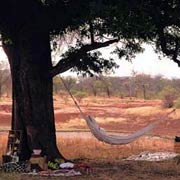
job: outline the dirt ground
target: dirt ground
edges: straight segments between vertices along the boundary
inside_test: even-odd
[[[51,180],[57,180],[59,179],[64,180],[68,179],[79,180],[129,180],[179,180],[180,178],[180,173],[179,169],[180,167],[174,162],[176,161],[164,162],[140,162],[122,161],[117,163],[113,162],[106,163],[102,162],[93,162],[91,171],[89,173],[83,172],[82,176],[68,177],[48,177],[34,176],[30,176],[22,174],[14,174],[0,173],[0,180],[24,180],[22,179],[31,180],[40,180],[38,179],[46,180],[50,179]]]
[[[82,100],[79,104],[86,115],[90,115],[94,117],[103,129],[112,130],[120,132],[132,132],[142,127],[143,127],[149,123],[161,119],[165,119],[158,127],[153,130],[152,134],[157,135],[168,136],[172,137],[176,135],[180,135],[180,109],[176,109],[175,112],[168,116],[167,115],[168,112],[172,111],[172,109],[166,109],[162,108],[160,100],[123,99],[118,98],[90,97]],[[80,130],[87,129],[86,123],[80,115],[78,110],[74,104],[71,99],[62,100],[60,97],[56,96],[54,99],[55,119],[56,125],[56,130]],[[0,129],[9,129],[10,125],[11,117],[11,104],[10,100],[0,101]]]
[[[174,109],[166,109],[162,108],[160,100],[148,100],[132,99],[106,98],[91,97],[91,98],[82,99],[84,100],[80,104],[80,106],[86,115],[90,115],[95,118],[102,128],[106,130],[113,130],[121,132],[132,132],[143,127],[149,123],[161,119],[165,119],[158,127],[154,129],[152,133],[155,135],[170,136],[172,137],[176,135],[180,135],[180,109],[176,109],[174,113],[166,115]],[[55,111],[56,125],[57,129],[88,129],[84,121],[80,115],[77,108],[70,99],[67,104],[60,100],[61,99],[56,98],[55,105]]]

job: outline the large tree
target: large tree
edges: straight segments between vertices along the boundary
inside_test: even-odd
[[[1,3],[0,10],[0,30],[3,47],[7,55],[10,65],[12,80],[13,93],[12,97],[13,101],[12,116],[12,129],[17,130],[22,130],[23,136],[21,146],[22,150],[20,156],[21,160],[29,159],[33,148],[41,148],[43,152],[49,159],[60,158],[64,158],[59,151],[56,145],[55,127],[54,120],[52,90],[52,80],[54,76],[70,69],[83,73],[87,73],[91,75],[95,72],[100,73],[104,70],[111,69],[117,65],[111,58],[109,60],[102,58],[100,52],[94,50],[105,47],[113,43],[120,42],[120,46],[115,51],[120,57],[125,56],[129,61],[137,51],[141,53],[142,49],[140,45],[144,42],[153,42],[158,46],[157,50],[162,50],[162,52],[170,57],[180,65],[178,60],[179,44],[179,25],[180,21],[179,8],[180,6],[178,0],[164,0],[160,1],[154,0],[149,0],[145,1],[139,0],[93,0],[89,1],[85,0],[18,0],[6,0]],[[76,45],[72,47],[63,55],[58,63],[53,67],[51,57],[51,52],[52,48],[49,42],[54,42],[58,35],[61,37],[68,33],[76,33]]]

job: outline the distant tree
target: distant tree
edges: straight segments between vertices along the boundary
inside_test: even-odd
[[[110,99],[111,96],[111,88],[112,84],[110,79],[111,78],[107,77],[100,76],[99,78],[101,82],[102,87],[104,91]]]
[[[180,107],[180,97],[178,97],[176,103],[175,102],[175,106],[178,110]]]
[[[137,74],[134,78],[135,78],[136,90],[140,97],[144,97],[142,98],[147,99],[148,97],[148,92],[152,91],[151,90],[151,87],[149,87],[153,85],[153,78],[150,77],[150,75],[141,74]]]
[[[60,76],[57,76],[53,78],[53,90],[54,94],[57,94],[62,90],[63,86],[62,88],[63,85],[60,78],[58,77]]]
[[[7,94],[10,93],[6,91],[8,91],[12,88],[10,88],[11,84],[10,71],[8,65],[9,64],[5,61],[1,61],[0,64],[0,98],[1,98],[4,92],[3,91],[3,87],[7,93]]]
[[[174,101],[177,97],[177,95],[175,89],[170,86],[165,87],[162,91],[161,93],[160,91],[162,98],[162,103],[163,107],[168,108],[172,108],[174,105]]]
[[[96,78],[93,82],[92,86],[91,87],[93,91],[93,94],[96,95],[102,95],[103,91],[103,88],[102,81]]]
[[[63,77],[63,80],[65,83],[65,86],[64,86],[63,82],[62,84],[64,89],[67,91],[68,90],[64,87],[67,86],[66,87],[70,90],[74,87],[77,82],[77,79],[73,77],[69,76],[65,77]]]
[[[83,89],[87,92],[88,92],[89,95],[97,96],[98,94],[98,89],[96,85],[97,85],[96,82],[97,78],[95,77],[87,77],[85,78],[84,76],[82,79],[81,77],[80,83],[81,81],[81,86],[85,88]]]
[[[77,91],[73,93],[78,102],[81,103],[84,98],[87,97],[87,93],[85,93],[87,92]]]

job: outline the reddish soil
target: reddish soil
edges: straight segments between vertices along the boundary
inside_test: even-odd
[[[135,99],[131,100],[127,99],[111,98],[96,98],[92,97],[92,98],[83,99],[80,105],[82,109],[85,114],[90,115],[96,118],[101,127],[105,128],[107,130],[116,130],[122,132],[131,132],[143,127],[149,123],[157,120],[161,118],[166,120],[153,130],[152,134],[167,136],[174,136],[180,134],[180,110],[176,110],[176,114],[173,114],[169,116],[166,116],[167,113],[171,111],[171,109],[165,109],[161,108],[161,102],[158,100],[143,100]],[[71,100],[68,101],[68,103],[63,102],[60,98],[56,97],[56,99],[54,102],[55,110],[56,128],[60,130],[63,129],[87,129],[86,125],[83,119],[82,119],[78,110]],[[2,129],[10,127],[11,115],[11,102],[0,102],[0,129]]]
[[[6,127],[10,126],[11,122],[11,108],[12,110],[11,106],[11,102],[1,102],[0,105],[0,129],[5,129],[2,127]]]

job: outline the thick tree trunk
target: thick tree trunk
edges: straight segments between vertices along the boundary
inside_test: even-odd
[[[27,33],[22,33],[18,36],[16,35],[12,42],[12,44],[8,45],[4,44],[4,48],[9,60],[10,65],[11,69],[12,79],[13,99],[12,122],[12,130],[21,130],[23,135],[22,137],[20,159],[23,160],[29,159],[31,155],[33,149],[42,149],[44,155],[46,155],[49,159],[60,158],[64,158],[59,152],[56,145],[55,125],[54,120],[53,102],[52,93],[52,77],[50,77],[49,72],[52,67],[51,61],[50,46],[49,37],[48,33],[36,32],[29,32]]]

